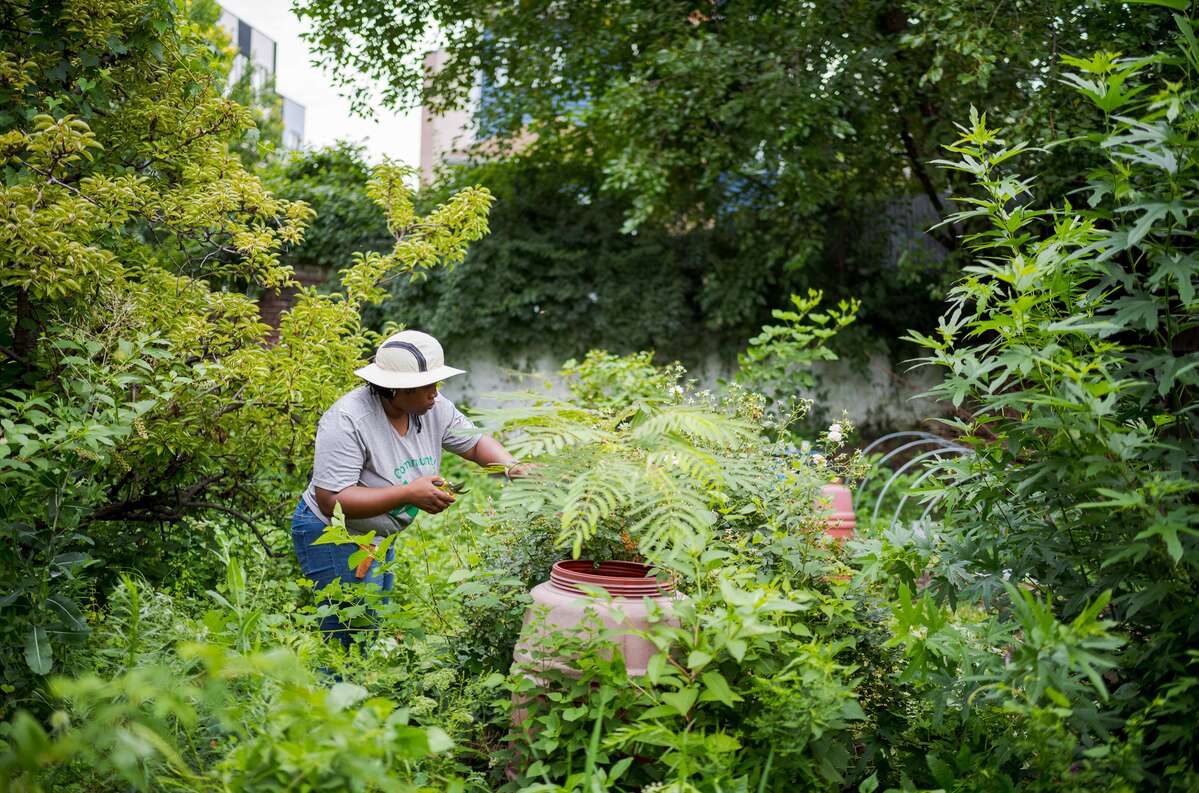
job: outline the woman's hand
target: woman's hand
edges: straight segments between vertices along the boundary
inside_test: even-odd
[[[520,462],[504,449],[500,443],[490,436],[482,436],[473,448],[460,455],[465,459],[503,475],[510,480],[531,475],[538,466],[534,464]],[[502,473],[496,469],[503,467]]]
[[[515,462],[506,468],[505,475],[509,480],[526,477],[532,475],[539,466],[534,463],[527,463]]]
[[[336,504],[340,504],[346,519],[370,518],[388,513],[398,507],[413,506],[430,513],[439,513],[455,501],[454,495],[440,488],[444,481],[440,476],[423,476],[408,484],[393,485],[382,487],[370,487],[359,485],[348,487],[336,493],[317,487],[316,492],[318,505],[324,514],[331,517]]]
[[[433,514],[439,513],[455,501],[455,495],[441,488],[445,481],[439,476],[423,476],[404,486],[405,490],[404,503],[415,506],[423,511]]]

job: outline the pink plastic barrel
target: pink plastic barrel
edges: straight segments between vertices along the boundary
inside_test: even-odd
[[[621,561],[596,562],[584,560],[571,560],[554,563],[549,580],[538,585],[530,592],[534,603],[526,610],[521,634],[514,651],[514,663],[532,671],[554,669],[569,675],[574,672],[569,658],[547,656],[537,650],[547,635],[596,630],[587,612],[592,610],[605,628],[618,632],[618,641],[629,675],[640,676],[646,673],[649,659],[659,652],[653,643],[626,631],[646,631],[649,627],[650,601],[668,613],[674,601],[683,597],[675,592],[674,582],[650,576],[651,568],[643,564]],[[514,729],[527,719],[526,698],[513,693],[511,719]],[[588,594],[582,585],[605,590],[611,597],[611,601]],[[514,765],[506,769],[510,780],[515,778]],[[544,684],[539,677],[526,671],[539,686]],[[534,619],[543,612],[543,619]]]
[[[821,490],[821,501],[830,510],[824,520],[826,533],[840,541],[852,538],[855,532],[856,524],[856,518],[853,508],[851,492],[845,485],[838,482],[824,485]]]
[[[538,585],[530,592],[534,603],[525,613],[524,626],[514,652],[514,660],[520,664],[553,666],[564,671],[569,671],[568,659],[545,660],[534,651],[547,634],[586,630],[587,611],[593,611],[605,628],[616,631],[644,631],[650,628],[649,614],[651,602],[668,613],[673,602],[678,599],[673,582],[650,575],[651,567],[633,562],[572,560],[554,563],[549,580]],[[659,651],[651,641],[627,632],[621,632],[617,641],[630,675],[645,675],[649,659]],[[612,597],[611,601],[588,594],[583,586],[604,590]],[[534,615],[544,611],[544,619],[534,621]]]

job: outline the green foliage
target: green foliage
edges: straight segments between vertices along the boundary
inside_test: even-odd
[[[889,341],[917,322],[926,330],[960,263],[959,228],[925,229],[947,211],[945,195],[967,189],[967,180],[928,166],[971,104],[987,108],[1024,139],[1066,138],[1087,128],[1089,110],[1063,82],[1059,53],[1086,53],[1098,43],[1132,57],[1154,53],[1170,34],[1170,20],[1156,8],[1084,1],[1028,0],[997,12],[990,2],[853,0],[836,5],[647,3],[625,0],[602,4],[531,2],[498,13],[487,0],[440,2],[296,0],[293,7],[312,26],[308,42],[363,107],[468,106],[477,120],[480,158],[521,150],[523,158],[550,170],[561,167],[592,172],[587,200],[615,200],[614,222],[597,224],[586,250],[624,244],[629,230],[660,240],[663,230],[692,240],[689,250],[671,246],[638,273],[662,310],[677,310],[679,293],[700,295],[700,320],[710,328],[746,332],[767,322],[770,308],[786,308],[786,295],[817,288],[836,300],[856,297],[863,301],[862,323]],[[559,301],[524,280],[500,291],[521,323],[508,326],[509,334],[531,324],[545,336],[575,328],[557,315],[588,307],[575,299]],[[572,249],[537,233],[496,237],[498,269],[521,268],[522,259],[543,253],[541,273],[564,264]],[[560,217],[561,240],[577,236],[574,180],[559,178],[564,191],[536,187],[541,202],[518,214],[525,224],[543,228],[547,214]],[[1076,172],[1090,163],[1075,150],[1062,148],[1037,155],[1043,187],[1056,197],[1074,189]],[[686,360],[661,332],[622,345],[604,332],[611,320],[566,355],[597,345],[623,352],[649,347]],[[436,75],[425,74],[425,29],[438,29],[446,60]],[[574,299],[574,278],[589,280],[597,266],[584,256],[555,287]],[[634,325],[649,330],[652,311]],[[495,320],[482,325],[482,336],[499,327]],[[440,328],[454,327],[444,308]],[[534,305],[552,313],[539,321]]]
[[[620,792],[1193,790],[1196,646],[1194,95],[1199,63],[1188,16],[1173,17],[1183,55],[1134,51],[1161,32],[1152,9],[1072,7],[1063,21],[997,19],[994,8],[916,2],[901,20],[851,3],[843,19],[800,30],[811,14],[714,8],[566,6],[526,42],[531,69],[603,62],[579,132],[641,224],[623,252],[657,231],[703,234],[717,203],[689,204],[752,155],[766,168],[792,146],[775,135],[784,117],[801,148],[837,135],[880,141],[918,120],[907,103],[918,89],[945,100],[950,84],[986,98],[1080,91],[1078,101],[1029,107],[1028,125],[1050,118],[1069,139],[1043,150],[1007,143],[978,115],[945,164],[978,181],[983,193],[949,222],[967,231],[968,266],[937,332],[912,334],[964,413],[951,424],[975,453],[946,464],[920,498],[939,499],[939,521],[863,528],[845,547],[826,536],[818,489],[835,477],[856,479],[863,466],[842,421],[821,434],[822,454],[796,456],[784,437],[793,417],[767,413],[765,397],[736,386],[698,394],[679,368],[596,351],[566,368],[570,400],[525,394],[521,405],[481,413],[535,469],[516,482],[449,466],[472,491],[388,541],[397,587],[388,595],[347,586],[317,592],[248,538],[286,545],[280,509],[304,483],[314,417],[346,388],[376,338],[360,317],[395,281],[468,270],[467,245],[485,233],[490,195],[473,188],[423,212],[409,187],[410,173],[388,162],[367,174],[349,149],[311,155],[278,167],[300,195],[322,195],[315,167],[340,184],[327,198],[348,240],[372,226],[365,199],[387,232],[346,263],[337,293],[301,292],[275,346],[244,292],[288,285],[310,208],[272,195],[236,156],[252,116],[222,94],[224,60],[201,15],[179,16],[166,3],[7,4],[0,13],[0,787],[13,790],[284,790],[285,789]],[[591,559],[639,559],[671,578],[680,594],[642,635],[657,648],[644,675],[631,675],[620,653],[621,634],[594,621],[542,641],[533,665],[511,664],[521,629],[538,631],[527,594],[564,550]],[[790,375],[788,367],[826,358],[830,332],[849,323],[851,303],[815,318],[817,295],[778,317],[746,355],[749,368]],[[828,157],[828,147],[775,169],[773,185],[812,185],[787,232],[803,238],[805,213],[843,190],[888,189],[883,160]],[[838,67],[782,68],[813,112],[770,98],[778,54],[821,35]],[[1075,74],[1040,63],[1039,37],[1103,34],[1114,54],[1067,60]],[[645,144],[648,128],[662,144],[649,164],[639,148],[621,162],[600,144],[636,101],[673,112],[628,122],[627,138]],[[758,270],[711,272],[714,294],[745,277],[762,289],[711,305],[723,327],[777,283]],[[537,38],[575,23],[600,32],[588,52],[558,46],[548,67]],[[695,146],[687,108],[747,138],[730,148]],[[1060,163],[1087,162],[1087,186],[1073,204],[1054,203]],[[331,613],[360,626],[363,640],[346,653],[316,623]],[[1032,182],[1007,173],[1017,155],[1041,173],[1050,204],[1032,202]],[[892,101],[899,111],[858,118],[836,102]],[[890,63],[889,76],[861,87],[848,69]],[[536,5],[491,17],[501,35]],[[643,306],[662,299],[642,282],[623,283]],[[836,39],[843,25],[890,34]],[[324,541],[357,540],[336,520]],[[446,24],[454,48],[475,30]],[[789,256],[811,255],[814,242],[780,247]],[[516,41],[481,37],[500,54]]]
[[[542,580],[555,555],[547,549],[553,539],[590,558],[637,557],[673,574],[686,595],[647,635],[662,649],[644,677],[631,677],[617,648],[620,632],[586,623],[575,631],[539,632],[536,615],[525,627],[540,638],[528,667],[518,663],[507,683],[522,719],[504,761],[518,774],[514,789],[535,790],[537,782],[553,780],[564,790],[638,790],[655,782],[703,792],[760,782],[771,790],[842,779],[852,755],[850,729],[863,715],[854,698],[851,669],[836,659],[843,646],[814,639],[835,596],[810,590],[833,559],[832,548],[813,540],[820,516],[813,496],[818,485],[853,463],[849,453],[829,462],[782,460],[782,445],[763,435],[763,398],[735,390],[720,400],[677,385],[677,371],[648,368],[648,355],[620,359],[596,353],[587,366],[572,365],[575,391],[611,403],[605,411],[543,400],[534,408],[483,412],[512,435],[508,443],[539,463],[536,475],[513,483],[497,502],[501,529],[525,535],[488,560],[516,579]],[[623,387],[621,374],[640,368],[657,389]],[[568,670],[554,659],[571,658]]]
[[[667,401],[680,394],[683,388],[678,385],[685,372],[677,363],[665,368],[655,367],[652,352],[641,352],[623,356],[614,355],[603,350],[590,350],[581,362],[571,359],[562,364],[561,373],[573,399],[579,403],[601,411],[621,410],[635,403],[650,401]]]
[[[748,349],[739,356],[738,381],[751,383],[763,390],[778,392],[786,388],[812,389],[818,382],[810,367],[816,362],[837,360],[837,355],[827,346],[830,339],[855,320],[861,302],[841,300],[837,306],[824,312],[815,312],[823,300],[823,293],[810,289],[807,298],[791,295],[794,311],[773,310],[772,317],[787,324],[764,326],[759,335],[750,339]]]
[[[849,581],[848,556],[823,536],[816,489],[833,476],[854,476],[857,456],[827,436],[826,457],[792,457],[765,431],[761,397],[735,389],[723,397],[692,393],[671,369],[643,369],[663,392],[611,391],[613,373],[648,363],[596,355],[578,374],[577,388],[613,396],[607,411],[550,401],[489,414],[512,432],[507,442],[543,465],[533,478],[470,492],[442,515],[425,517],[393,540],[397,586],[387,601],[374,592],[325,590],[334,603],[294,605],[297,594],[259,561],[248,569],[226,553],[224,580],[200,601],[174,599],[128,576],[108,598],[108,611],[82,649],[81,676],[52,684],[56,713],[43,720],[22,712],[0,728],[0,775],[25,789],[96,788],[271,790],[294,781],[351,789],[577,790],[581,791],[865,789],[1086,789],[1098,780],[1134,779],[1146,732],[1127,748],[1095,739],[1110,725],[1094,705],[1119,697],[1104,677],[1117,668],[1107,600],[1098,599],[1070,623],[1062,624],[1044,599],[1016,595],[1013,625],[969,605],[952,610],[885,579]],[[529,586],[545,579],[562,540],[590,558],[637,558],[670,575],[683,596],[644,635],[660,649],[643,676],[631,676],[618,649],[619,633],[594,624],[542,636],[531,667],[509,665],[519,630],[537,630],[537,614],[525,615]],[[348,654],[316,638],[315,621],[331,611],[363,622],[375,636]],[[326,538],[349,540],[337,520]],[[649,493],[628,493],[622,475]]]
[[[1194,176],[1196,96],[1187,86],[1199,61],[1190,19],[1176,14],[1182,58],[1127,59],[1110,53],[1068,60],[1079,72],[1068,80],[1104,114],[1094,133],[1057,145],[1082,148],[1096,161],[1077,205],[1042,210],[1031,200],[1032,182],[1007,172],[1007,164],[1027,147],[1008,143],[975,112],[944,166],[970,174],[982,190],[959,216],[986,218],[991,227],[966,239],[977,257],[951,295],[951,306],[934,335],[912,334],[930,352],[922,362],[943,369],[946,378],[932,393],[973,411],[973,421],[952,423],[975,453],[944,467],[929,497],[943,497],[945,524],[937,529],[932,562],[938,593],[954,602],[1008,603],[1023,624],[1032,601],[1000,586],[1006,580],[1037,592],[1054,614],[1075,626],[1093,618],[1100,608],[1127,642],[1114,669],[1091,666],[1087,673],[1098,692],[1115,685],[1113,699],[1090,703],[1108,724],[1154,723],[1156,741],[1141,748],[1142,773],[1160,789],[1187,789],[1197,778],[1193,760],[1180,760],[1196,739],[1193,722],[1176,711],[1182,691],[1193,689],[1199,544],[1196,396],[1199,392],[1199,357],[1192,340],[1199,325],[1194,281],[1199,272],[1187,219],[1199,203]],[[1148,79],[1158,60],[1179,70],[1160,83]],[[1051,685],[1041,678],[1020,685],[1031,699]],[[1068,694],[1058,705],[1078,715],[1079,704]],[[1026,625],[1026,647],[1045,630]]]
[[[107,635],[93,651],[106,674],[52,679],[49,690],[57,705],[49,732],[27,712],[21,711],[5,727],[0,755],[0,780],[8,790],[59,790],[63,784],[87,779],[98,785],[120,781],[137,790],[281,791],[303,786],[357,790],[414,791],[431,781],[419,762],[453,746],[443,730],[412,725],[409,709],[347,681],[322,685],[294,649],[278,644],[288,620],[250,603],[252,595],[241,560],[226,557],[228,578],[225,594],[211,593],[221,607],[207,612],[202,621],[184,616],[181,605],[128,579],[113,599],[117,604],[105,626]],[[312,652],[310,640],[300,651]]]
[[[838,646],[793,635],[819,601],[807,592],[791,599],[759,586],[746,590],[730,579],[709,580],[714,587],[677,604],[675,624],[660,620],[649,635],[672,653],[655,655],[645,676],[631,677],[614,643],[619,635],[596,625],[583,625],[577,633],[554,637],[542,647],[529,668],[518,666],[510,685],[527,712],[518,732],[516,760],[522,764],[520,782],[541,778],[563,779],[563,789],[591,790],[584,777],[589,773],[607,790],[637,790],[654,782],[670,783],[675,789],[705,791],[744,787],[747,781],[763,790],[792,790],[794,785],[826,786],[843,775],[850,759],[849,728],[863,716],[854,699],[851,670],[834,660]],[[572,657],[570,673],[545,668],[544,659]]]
[[[540,515],[560,515],[559,545],[570,548],[577,559],[584,545],[602,531],[606,540],[620,540],[643,551],[690,544],[707,535],[717,511],[763,486],[763,476],[769,469],[772,454],[779,454],[759,434],[766,415],[761,398],[753,394],[733,395],[722,400],[701,396],[687,399],[684,390],[673,385],[677,375],[665,370],[650,381],[660,387],[650,398],[627,403],[628,393],[606,410],[533,397],[533,407],[479,411],[488,425],[514,435],[509,448],[521,459],[536,459],[541,466],[535,476],[519,480],[506,490],[501,504]],[[612,368],[592,367],[579,389],[607,388]]]
[[[210,27],[163,3],[5,5],[0,51],[10,71],[1,89],[8,109],[0,120],[0,156],[7,176],[0,190],[0,569],[6,584],[1,602],[0,671],[4,681],[29,695],[36,679],[61,658],[55,649],[86,634],[81,615],[96,563],[157,567],[166,529],[204,513],[229,515],[263,537],[260,523],[277,521],[306,479],[316,416],[351,384],[352,373],[377,338],[361,324],[360,307],[384,295],[380,283],[460,260],[468,244],[485,234],[490,196],[480,188],[463,190],[426,214],[416,213],[404,168],[384,163],[372,172],[367,191],[390,231],[391,246],[359,255],[344,273],[341,293],[303,293],[282,321],[277,345],[266,344],[268,330],[246,292],[292,285],[290,268],[279,260],[286,248],[300,241],[313,212],[306,205],[277,198],[245,169],[231,147],[252,127],[252,112],[223,94],[226,67]],[[115,583],[115,569],[97,564],[102,592]]]
[[[371,251],[384,252],[395,243],[376,205],[367,193],[366,186],[370,178],[370,168],[364,159],[362,148],[343,142],[330,147],[292,152],[285,158],[269,162],[262,172],[263,181],[276,195],[290,200],[303,201],[316,212],[302,242],[285,253],[283,260],[297,270],[320,270],[329,276],[350,265],[349,253],[353,251]]]
[[[544,351],[559,357],[578,357],[594,346],[622,354],[650,348],[670,357],[696,362],[707,350],[733,347],[767,318],[768,295],[791,284],[782,274],[761,277],[745,271],[738,240],[724,228],[643,226],[636,234],[618,234],[626,201],[599,189],[602,176],[591,162],[558,163],[517,155],[505,160],[456,169],[425,193],[422,200],[435,201],[466,184],[485,184],[497,198],[488,237],[476,244],[460,267],[432,274],[427,282],[396,282],[390,298],[367,315],[377,325],[396,315],[456,346],[489,349],[507,361],[517,352]]]
[[[904,587],[841,583],[844,562],[837,547],[817,539],[821,524],[814,489],[831,476],[852,474],[855,456],[843,452],[830,463],[810,458],[781,463],[769,441],[754,432],[729,451],[743,460],[748,486],[697,469],[682,475],[710,498],[707,522],[662,532],[670,541],[657,543],[652,525],[638,528],[602,499],[589,497],[579,485],[618,478],[594,472],[600,462],[567,443],[568,456],[546,455],[547,472],[505,492],[498,505],[517,527],[531,525],[523,516],[531,511],[543,542],[598,500],[595,535],[582,537],[585,554],[600,557],[621,539],[641,539],[640,547],[625,547],[661,571],[669,571],[683,596],[644,633],[659,648],[644,676],[631,677],[619,652],[620,631],[587,622],[569,631],[539,631],[535,612],[525,627],[539,638],[528,662],[516,664],[508,681],[518,726],[504,763],[518,775],[510,790],[640,790],[646,787],[691,791],[829,789],[1083,789],[1097,779],[1112,780],[1114,768],[1090,742],[1111,725],[1094,705],[1111,695],[1102,676],[1113,669],[1120,641],[1100,614],[1108,602],[1100,598],[1069,624],[1060,624],[1045,602],[1018,596],[1014,627],[976,609],[950,610]],[[544,415],[513,416],[523,442],[538,445]],[[714,406],[732,424],[761,400],[743,397]],[[711,454],[710,439],[693,432],[678,444]],[[605,440],[611,454],[623,453],[620,424]]]

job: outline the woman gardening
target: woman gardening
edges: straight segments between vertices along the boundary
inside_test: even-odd
[[[340,505],[348,531],[353,534],[374,533],[377,540],[407,527],[420,511],[437,514],[456,500],[439,474],[443,448],[481,466],[504,465],[509,478],[523,473],[517,462],[494,438],[472,434],[474,426],[449,400],[438,393],[441,381],[464,372],[445,365],[442,347],[434,337],[412,329],[393,334],[378,349],[373,362],[354,372],[366,382],[340,398],[321,416],[316,434],[313,475],[295,510],[292,525],[293,542],[303,575],[322,590],[334,581],[375,585],[385,592],[393,587],[393,575],[380,572],[372,559],[352,571],[349,558],[360,548],[355,544],[316,544],[333,517],[335,505]],[[348,649],[352,632],[333,614],[321,620],[321,632],[337,637]],[[394,560],[394,546],[388,547],[386,560]]]

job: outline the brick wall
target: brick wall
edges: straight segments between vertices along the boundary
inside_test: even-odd
[[[298,289],[294,287],[290,287],[280,290],[268,290],[258,298],[259,313],[262,320],[272,328],[269,337],[271,342],[277,341],[279,324],[282,313],[289,308],[294,302]],[[305,287],[314,286],[324,283],[328,278],[327,270],[319,268],[296,268],[294,275],[295,280]]]

